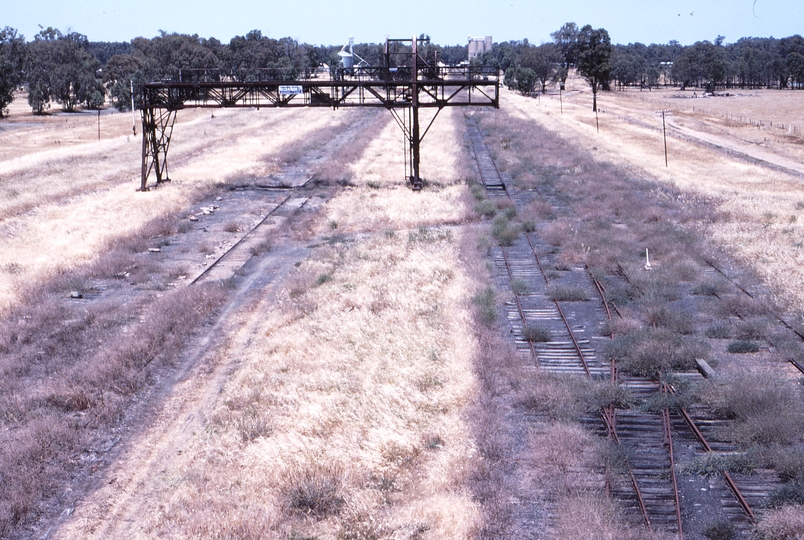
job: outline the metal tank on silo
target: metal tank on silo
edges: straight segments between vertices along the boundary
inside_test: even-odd
[[[354,57],[353,46],[354,38],[350,35],[348,44],[345,44],[339,52],[338,55],[340,59],[340,65],[346,72],[347,70],[350,74],[354,65]]]

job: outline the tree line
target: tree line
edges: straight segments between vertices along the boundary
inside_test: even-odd
[[[340,45],[317,46],[298,42],[288,37],[276,39],[265,36],[258,29],[233,38],[227,44],[215,39],[183,34],[161,32],[154,38],[139,37],[127,42],[90,42],[86,36],[75,32],[65,34],[54,28],[43,29],[29,42],[13,28],[6,27],[0,31],[0,118],[14,97],[14,92],[21,87],[27,90],[28,102],[34,113],[42,114],[54,101],[66,111],[73,111],[78,105],[93,109],[108,102],[121,111],[131,109],[133,94],[135,103],[142,83],[181,76],[186,81],[222,77],[235,73],[242,80],[255,80],[267,76],[292,79],[316,69],[323,64],[338,65]],[[355,44],[354,52],[371,64],[379,65],[385,44]],[[467,59],[466,46],[432,46],[446,63],[456,63]]]
[[[589,81],[594,94],[599,89],[638,87],[649,89],[662,85],[702,88],[710,92],[730,88],[804,88],[804,39],[799,35],[783,38],[741,38],[736,43],[726,44],[723,35],[713,41],[700,41],[686,47],[674,40],[666,44],[642,44],[612,45],[605,29],[594,29],[588,25],[580,28],[574,23],[567,23],[551,35],[554,41],[535,46],[524,40],[499,43],[478,61],[495,65],[505,73],[504,83],[510,88],[525,93],[537,91],[545,92],[548,83],[563,86],[570,68],[574,67]]]
[[[120,110],[128,110],[142,83],[181,72],[183,77],[208,76],[208,72],[236,73],[247,79],[256,79],[270,72],[290,79],[317,68],[322,64],[337,65],[340,46],[304,44],[290,38],[270,38],[255,30],[224,43],[214,38],[163,32],[153,38],[136,38],[128,42],[90,42],[86,36],[76,32],[64,33],[52,28],[43,29],[29,42],[13,28],[5,27],[0,32],[0,118],[14,97],[14,92],[21,87],[27,90],[28,102],[35,113],[43,113],[54,101],[70,112],[77,107],[98,108],[108,102]],[[665,44],[612,44],[606,29],[567,23],[551,35],[554,41],[535,46],[524,40],[498,43],[476,61],[494,65],[504,72],[504,85],[524,93],[545,92],[549,83],[563,87],[570,69],[574,69],[588,81],[595,97],[598,91],[634,86],[650,89],[661,84],[705,88],[710,91],[723,88],[804,88],[804,38],[798,35],[785,38],[744,38],[726,45],[723,36],[684,47],[675,41]],[[353,52],[371,65],[381,65],[384,44],[364,43],[355,45]],[[467,60],[467,46],[441,46],[432,44],[442,62],[452,64]]]

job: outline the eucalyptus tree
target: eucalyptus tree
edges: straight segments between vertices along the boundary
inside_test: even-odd
[[[612,47],[608,32],[604,29],[594,29],[589,25],[585,25],[578,34],[577,49],[577,70],[586,80],[592,89],[593,97],[592,111],[597,111],[597,95],[599,90],[609,90],[609,82],[612,68],[611,63]]]
[[[3,117],[5,109],[13,100],[15,91],[22,83],[26,49],[25,45],[24,36],[18,34],[16,28],[6,27],[0,30],[0,118]]]

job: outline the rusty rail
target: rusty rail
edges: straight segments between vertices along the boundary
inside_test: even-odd
[[[291,196],[287,196],[270,211],[269,211],[265,217],[219,257],[190,282],[190,285],[195,284],[219,263],[224,259],[258,228],[277,210],[287,202]]]
[[[653,533],[653,530],[645,502],[637,482],[636,477],[630,464],[626,460],[626,469],[634,491],[641,512],[646,525],[649,531]],[[603,407],[601,410],[603,420],[610,438],[615,441],[616,444],[621,445],[618,437],[615,424],[616,418],[613,406],[609,405],[608,407]]]
[[[679,539],[683,538],[683,532],[680,501],[677,480],[675,469],[674,450],[673,446],[672,431],[669,408],[665,407],[662,412],[662,419],[665,438],[665,443],[668,449],[670,464],[670,473],[673,487],[673,491],[675,502],[676,516],[678,529]],[[668,384],[661,382],[661,390],[662,394],[668,394]]]
[[[756,522],[756,516],[747,501],[744,497],[728,471],[724,470],[723,473],[724,479],[735,497],[738,503],[752,522]],[[696,424],[684,407],[679,407],[678,411],[689,427],[699,442],[707,453],[712,453],[713,450]],[[675,393],[675,389],[668,385],[668,388],[671,393]]]
[[[582,350],[576,338],[575,337],[570,325],[558,301],[554,299],[553,301],[560,315],[569,334],[575,349],[580,359],[584,369],[587,375],[591,378],[591,373],[589,367]]]
[[[524,335],[524,331],[527,326],[527,321],[517,292],[513,290],[518,310],[523,326],[523,335],[528,343],[531,353],[533,358],[538,362],[538,356],[532,341]],[[513,286],[514,279],[511,267],[504,246],[500,245],[509,278]]]

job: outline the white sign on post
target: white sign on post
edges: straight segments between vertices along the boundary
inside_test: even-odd
[[[279,85],[279,95],[288,95],[303,94],[303,87],[300,85]]]

